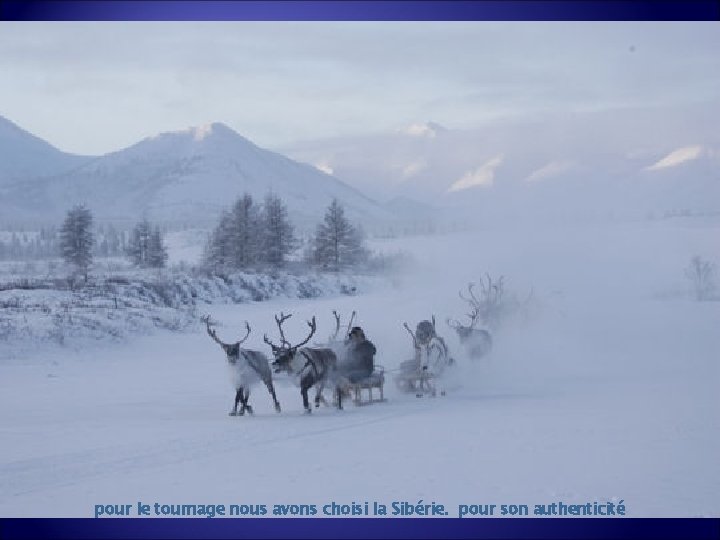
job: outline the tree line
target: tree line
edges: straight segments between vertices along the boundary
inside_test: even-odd
[[[36,232],[20,231],[6,232],[4,238],[0,237],[0,260],[21,261],[44,260],[57,257],[61,254],[59,233],[58,228],[53,226],[49,227],[43,226]],[[93,244],[92,252],[95,257],[114,257],[125,256],[131,231],[118,229],[111,224],[102,224],[94,228],[93,235],[95,240]]]
[[[276,268],[286,266],[290,257],[302,246],[289,219],[286,206],[278,196],[272,193],[267,194],[262,204],[256,204],[250,194],[245,193],[222,215],[218,224],[212,232],[206,247],[203,259],[205,267],[216,271],[243,270],[267,267]],[[344,208],[337,199],[333,199],[326,210],[324,217],[307,243],[300,259],[305,263],[334,271],[364,263],[369,255],[362,230],[353,224],[345,217]]]
[[[93,225],[93,217],[91,212],[85,205],[81,204],[69,210],[59,232],[59,243],[60,253],[67,264],[71,265],[76,273],[86,280],[92,263],[96,241]],[[147,219],[142,219],[132,230],[123,251],[124,255],[136,266],[142,268],[161,268],[165,266],[168,258],[166,246],[159,228],[151,226]]]
[[[236,270],[250,270],[275,269],[284,267],[293,255],[300,251],[300,262],[330,271],[336,271],[368,262],[369,254],[362,229],[348,221],[342,204],[335,198],[331,201],[322,220],[303,247],[288,216],[287,206],[276,194],[268,193],[261,204],[257,204],[249,193],[245,193],[227,210],[222,213],[218,223],[209,236],[202,258],[202,267],[213,272],[224,272]],[[82,203],[69,210],[58,235],[61,255],[77,274],[87,280],[96,242],[91,211]],[[163,268],[168,258],[166,245],[159,227],[153,225],[144,218],[132,230],[122,252],[135,266],[141,268]]]

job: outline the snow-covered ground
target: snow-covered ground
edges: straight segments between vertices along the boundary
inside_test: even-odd
[[[80,350],[61,348],[0,363],[0,516],[92,517],[97,504],[267,504],[308,504],[418,501],[443,503],[452,517],[460,504],[528,504],[624,501],[629,516],[720,516],[720,359],[720,302],[693,302],[682,272],[695,253],[720,263],[720,228],[677,221],[561,229],[497,230],[386,242],[389,253],[401,247],[415,258],[418,268],[365,295],[207,306],[208,312],[222,323],[217,332],[226,342],[242,334],[245,319],[254,329],[246,345],[268,352],[261,335],[277,338],[273,315],[281,310],[295,314],[285,325],[290,341],[303,339],[308,317],[318,316],[317,342],[330,334],[333,308],[347,316],[353,309],[378,351],[377,361],[390,371],[411,354],[410,341],[401,324],[435,316],[459,363],[447,396],[434,399],[400,395],[389,380],[387,402],[366,407],[320,408],[309,416],[302,413],[299,390],[280,378],[276,383],[283,413],[274,413],[268,391],[257,386],[251,395],[254,417],[227,417],[235,394],[228,380],[223,352],[204,332],[155,334],[124,343],[94,344]],[[443,321],[467,311],[456,292],[484,274],[505,275],[507,290],[524,300],[532,286],[533,297],[494,333],[495,347],[490,356],[474,363],[463,357],[459,345]]]

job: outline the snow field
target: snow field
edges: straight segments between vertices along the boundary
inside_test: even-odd
[[[120,344],[93,344],[81,349],[59,348],[0,364],[0,516],[92,517],[96,504],[266,504],[389,503],[400,501],[444,504],[453,517],[459,505],[624,502],[628,516],[720,516],[720,409],[717,405],[720,302],[692,302],[681,272],[692,254],[717,254],[717,230],[627,224],[623,226],[575,230],[495,231],[403,241],[418,263],[416,270],[365,295],[208,306],[208,312],[222,323],[217,333],[225,342],[241,336],[245,319],[254,329],[245,346],[268,352],[261,335],[278,338],[272,315],[281,311],[295,314],[284,325],[290,342],[305,338],[307,318],[318,316],[318,344],[331,333],[333,308],[347,318],[352,310],[378,349],[377,362],[392,370],[411,354],[410,340],[402,326],[433,315],[459,363],[447,397],[431,399],[398,394],[388,373],[387,402],[364,407],[322,408],[304,416],[298,389],[281,377],[275,382],[283,413],[274,413],[271,398],[261,385],[252,389],[253,417],[227,417],[234,397],[221,349],[202,332],[156,334]],[[456,292],[485,272],[506,275],[508,290],[522,299],[533,286],[533,299],[495,331],[492,355],[473,364],[465,356],[444,322],[446,316],[458,317],[466,311]]]

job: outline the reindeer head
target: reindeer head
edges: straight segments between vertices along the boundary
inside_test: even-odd
[[[221,346],[225,353],[228,363],[235,364],[239,359],[240,349],[240,345],[246,341],[251,331],[250,327],[247,321],[245,323],[247,332],[245,337],[240,341],[233,343],[224,343],[217,337],[216,332],[212,327],[213,327],[215,323],[211,321],[210,316],[208,315],[202,318],[202,321],[206,323],[206,329],[209,336],[217,343]]]
[[[461,342],[465,341],[467,339],[472,335],[475,330],[475,326],[477,322],[477,316],[478,312],[474,310],[467,316],[470,318],[470,322],[468,325],[464,325],[459,321],[455,319],[447,318],[446,322],[448,326],[455,330]]]
[[[297,350],[308,342],[314,334],[316,329],[316,321],[314,315],[311,321],[306,322],[310,328],[310,333],[305,340],[296,345],[292,345],[286,339],[281,325],[292,315],[285,315],[281,312],[279,318],[276,314],[275,320],[279,330],[282,345],[278,346],[271,342],[268,337],[264,334],[264,340],[271,348],[274,359],[271,365],[275,373],[279,373],[285,371],[292,374],[292,362],[296,354]]]
[[[475,283],[469,283],[467,288],[468,296],[463,295],[462,291],[459,292],[459,297],[469,305],[470,311],[466,316],[469,320],[468,324],[463,324],[458,320],[447,318],[447,324],[456,331],[461,341],[464,341],[472,336],[480,322],[486,325],[489,324],[494,315],[497,311],[502,300],[504,289],[504,275],[494,282],[488,273],[485,281],[481,278],[480,282],[481,290],[479,294],[474,291]]]

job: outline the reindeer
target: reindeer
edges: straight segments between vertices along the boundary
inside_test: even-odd
[[[281,341],[281,346],[274,345],[265,334],[263,339],[271,348],[275,360],[271,363],[275,373],[285,372],[299,378],[303,405],[306,413],[311,413],[308,396],[308,391],[311,387],[316,386],[315,406],[318,407],[320,402],[322,389],[328,381],[335,382],[338,408],[342,410],[342,393],[336,379],[337,359],[335,352],[328,348],[318,348],[302,347],[309,341],[316,331],[316,321],[314,316],[307,324],[310,328],[310,332],[306,339],[293,347],[285,338],[282,325],[291,315],[285,315],[281,312],[279,317],[275,314],[275,320],[279,330]]]
[[[276,411],[280,412],[281,408],[276,396],[272,380],[272,372],[267,358],[262,352],[240,348],[242,344],[246,341],[251,331],[250,325],[246,322],[247,333],[243,339],[235,343],[225,343],[218,339],[209,315],[202,318],[206,325],[207,333],[214,341],[220,345],[226,354],[226,358],[236,390],[236,394],[233,409],[228,415],[232,416],[243,415],[246,411],[253,415],[253,408],[248,404],[251,386],[261,381],[265,384],[272,397]],[[238,412],[238,403],[242,406]]]
[[[415,356],[412,360],[402,362],[400,366],[401,373],[396,377],[396,382],[401,390],[417,392],[417,397],[421,397],[425,392],[435,396],[436,390],[433,380],[442,375],[446,367],[454,363],[444,341],[436,332],[435,316],[432,316],[432,321],[424,320],[418,324],[414,333],[408,324],[404,322],[404,327],[410,335],[413,341]],[[441,395],[446,394],[443,389]]]
[[[502,276],[494,285],[489,275],[487,285],[481,281],[482,290],[480,298],[474,291],[474,283],[468,283],[468,296],[464,296],[460,290],[459,294],[460,298],[470,305],[470,312],[466,315],[469,319],[469,324],[464,325],[459,321],[450,318],[446,319],[447,324],[456,331],[461,343],[467,350],[471,358],[480,358],[488,353],[492,347],[492,338],[489,331],[476,327],[481,320],[485,322],[492,318],[496,315],[503,290],[503,280]]]

